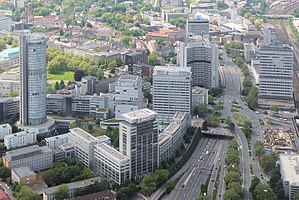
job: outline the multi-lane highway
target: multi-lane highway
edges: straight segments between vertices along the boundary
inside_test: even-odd
[[[226,142],[221,142],[226,140],[220,140],[213,138],[203,138],[203,142],[207,145],[202,145],[197,154],[192,157],[192,162],[187,163],[190,167],[182,177],[179,181],[174,190],[170,194],[167,199],[172,200],[174,199],[179,200],[196,200],[200,193],[201,185],[205,183],[210,175],[213,178],[214,173],[212,173],[213,167],[218,161],[218,159],[226,147]]]

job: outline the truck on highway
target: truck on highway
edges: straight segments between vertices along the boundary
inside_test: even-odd
[[[209,151],[206,151],[206,155],[210,154],[209,153]]]

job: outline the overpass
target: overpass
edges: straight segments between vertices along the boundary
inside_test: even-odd
[[[267,18],[270,19],[289,19],[293,17],[292,15],[283,15],[269,14],[265,14],[267,15],[262,15],[262,16]]]
[[[234,136],[228,129],[224,129],[225,128],[221,129],[214,129],[202,130],[202,134],[212,137],[214,137],[226,139],[233,139],[234,137]]]

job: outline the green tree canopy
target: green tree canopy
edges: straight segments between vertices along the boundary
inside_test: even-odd
[[[67,185],[65,184],[61,185],[57,188],[57,189],[54,194],[55,199],[58,200],[63,200],[69,197],[69,190]]]
[[[20,191],[17,195],[17,200],[42,200],[42,198],[38,193],[34,192],[33,192],[31,188],[27,186],[22,186]]]

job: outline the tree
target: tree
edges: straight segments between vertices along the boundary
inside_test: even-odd
[[[3,51],[6,47],[6,45],[4,41],[2,40],[0,40],[0,51]]]
[[[299,192],[296,192],[294,195],[294,200],[299,200]]]
[[[159,59],[158,61],[159,54],[156,52],[151,53],[148,57],[148,63],[151,65],[156,66],[154,65],[159,65]]]
[[[55,90],[59,90],[59,84],[56,80],[54,87]]]
[[[63,200],[68,198],[69,196],[69,190],[67,185],[65,184],[61,185],[57,188],[57,189],[54,194],[54,196],[56,200]]]
[[[270,188],[268,184],[264,183],[259,183],[256,187],[254,191],[254,196],[256,200],[276,200],[276,197],[274,193],[271,188]]]
[[[209,196],[207,195],[202,195],[202,194],[196,199],[199,200],[209,200]]]
[[[176,184],[175,183],[174,181],[170,180],[166,182],[166,187],[167,193],[169,193],[174,189]]]
[[[150,92],[149,91],[145,91],[144,94],[144,98],[147,98],[150,104],[152,101],[152,96]]]
[[[33,192],[31,188],[27,186],[22,186],[20,191],[17,195],[17,200],[41,200],[42,198],[43,197],[39,196],[39,194],[35,192]]]
[[[206,104],[199,104],[199,106],[197,108],[197,112],[199,116],[203,117],[207,116],[208,112],[208,109]]]
[[[233,171],[229,171],[226,175],[224,179],[225,179],[226,183],[229,183],[227,184],[234,182],[239,182],[240,184],[240,174],[237,172]]]
[[[6,167],[2,166],[1,168],[0,166],[0,178],[4,179],[8,179],[6,178],[10,177],[10,173],[11,173],[9,169]]]
[[[85,72],[82,70],[75,70],[74,75],[74,80],[77,81],[81,81],[82,77],[86,76],[85,75]]]
[[[243,189],[240,183],[241,182],[232,182],[228,184],[228,189],[231,189],[235,190],[236,193],[240,196],[242,196],[243,192]]]
[[[143,193],[147,196],[148,196],[153,193],[156,189],[157,185],[155,179],[155,177],[153,176],[145,176],[142,181],[141,184],[141,189]]]
[[[279,106],[277,105],[272,105],[270,108],[271,111],[275,113],[278,113],[279,111]]]
[[[254,145],[254,151],[255,155],[259,157],[263,155],[264,154],[265,154],[264,146],[262,142],[260,141],[256,141],[256,143]]]
[[[93,128],[92,124],[88,124],[88,126],[87,127],[90,132]]]
[[[206,130],[204,131],[208,130],[208,124],[206,120],[205,120],[202,125],[202,130]]]
[[[265,172],[269,172],[273,170],[274,168],[275,170],[276,163],[278,159],[278,155],[276,153],[272,152],[270,154],[266,154],[262,155],[259,159],[260,166],[264,169]]]
[[[63,80],[61,80],[59,85],[59,89],[61,89],[65,88],[65,84]]]
[[[260,179],[256,177],[254,177],[251,181],[251,185],[249,191],[253,194],[254,191],[256,187],[260,182]]]
[[[167,181],[167,180],[169,176],[169,171],[165,169],[158,169],[160,170],[156,170],[154,173],[155,181],[158,187],[159,186],[160,186]]]
[[[226,190],[224,194],[224,200],[240,200],[241,198],[239,194],[233,189],[228,189],[230,190]]]

